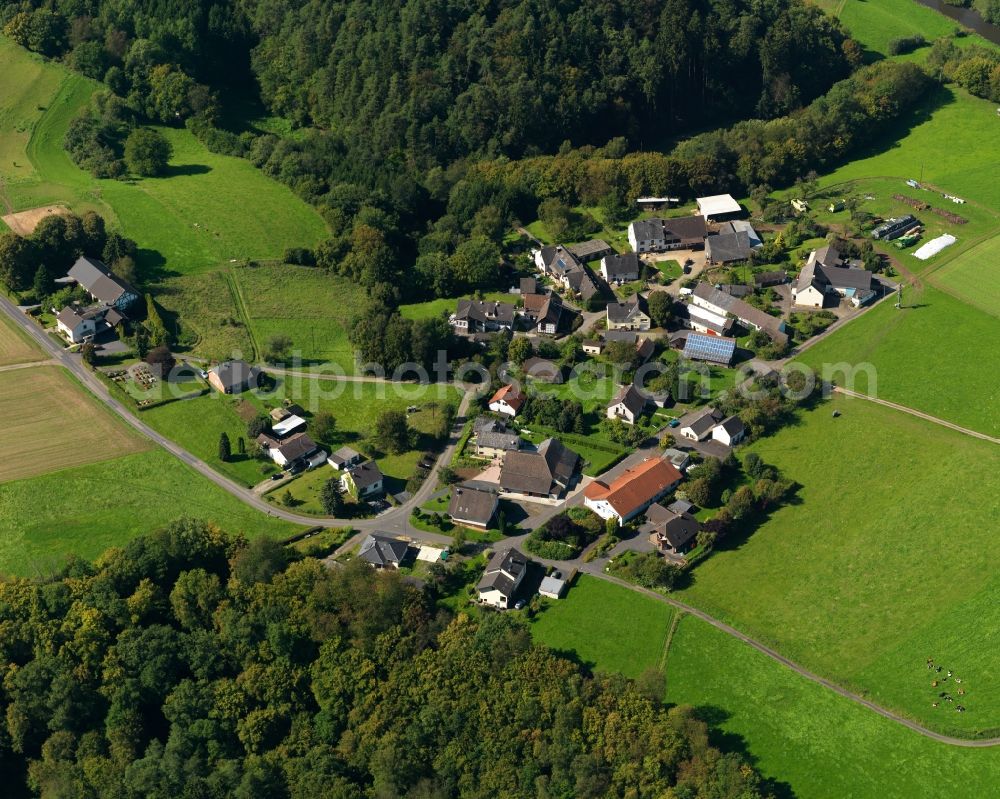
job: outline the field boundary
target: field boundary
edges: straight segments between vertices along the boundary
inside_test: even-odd
[[[234,301],[234,306],[242,321],[247,332],[247,336],[253,351],[247,359],[253,362],[260,360],[261,351],[251,321],[247,305],[237,276],[231,268],[227,268],[222,271],[228,285]]]

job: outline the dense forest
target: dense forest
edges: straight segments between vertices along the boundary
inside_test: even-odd
[[[760,778],[744,760],[709,746],[707,728],[687,708],[663,708],[652,680],[646,688],[620,677],[585,675],[577,665],[533,644],[523,624],[508,616],[491,614],[478,621],[436,609],[434,580],[420,591],[393,574],[379,575],[361,561],[333,571],[314,559],[300,559],[275,542],[232,539],[203,523],[187,520],[108,552],[93,563],[77,560],[50,580],[0,582],[0,649],[4,670],[0,695],[0,761],[7,797],[151,799],[361,799],[365,797],[626,797],[752,799],[763,795]]]

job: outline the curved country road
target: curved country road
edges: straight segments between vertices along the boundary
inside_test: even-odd
[[[457,442],[457,435],[453,429],[448,443],[420,488],[407,502],[373,519],[361,520],[322,518],[302,515],[271,505],[254,493],[217,472],[206,463],[144,423],[113,397],[106,388],[90,371],[78,356],[73,356],[57,345],[5,296],[0,293],[0,309],[50,356],[47,362],[61,365],[71,372],[89,391],[127,424],[168,451],[218,486],[246,504],[272,516],[294,523],[315,527],[350,527],[361,531],[376,530],[405,533],[415,538],[437,543],[450,542],[448,537],[414,530],[407,524],[411,509],[423,503],[434,493],[439,466],[449,461]],[[580,571],[651,597],[692,615],[746,644],[797,674],[921,735],[944,744],[970,748],[986,748],[1000,745],[1000,738],[966,739],[940,734],[878,705],[800,666],[761,642],[748,636],[726,623],[687,604],[607,574],[598,562],[579,564]],[[898,409],[987,440],[996,440],[892,403],[875,400]],[[457,418],[462,418],[468,410],[474,392],[467,391],[460,405]],[[566,563],[557,563],[538,559],[544,563],[566,567]]]

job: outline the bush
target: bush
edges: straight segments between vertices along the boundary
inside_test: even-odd
[[[540,539],[534,533],[525,540],[524,548],[530,553],[542,558],[550,560],[571,560],[577,556],[579,550],[571,545],[558,541],[545,541]]]
[[[888,44],[888,50],[890,55],[901,55],[910,53],[928,44],[926,40],[921,34],[915,34],[908,37],[901,37],[891,40]]]
[[[315,255],[311,249],[299,247],[285,249],[283,258],[284,262],[288,264],[308,266],[315,266],[316,262]]]
[[[144,128],[138,128],[129,135],[125,143],[124,156],[126,164],[132,173],[142,176],[157,176],[165,173],[172,153],[172,146],[164,136],[155,130]]]

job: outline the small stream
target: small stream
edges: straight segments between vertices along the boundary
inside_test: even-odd
[[[954,6],[941,0],[915,0],[919,4],[937,11],[993,43],[1000,44],[1000,27],[987,22],[976,9]]]

